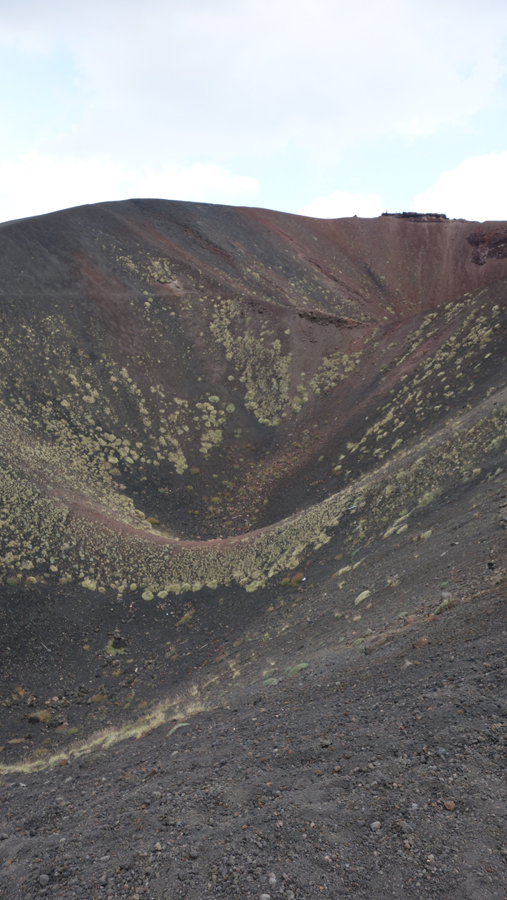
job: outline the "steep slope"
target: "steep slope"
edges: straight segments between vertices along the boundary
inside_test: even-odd
[[[235,580],[252,588],[298,560],[305,547],[322,545],[350,499],[348,485],[367,473],[377,486],[377,464],[413,447],[417,458],[421,438],[439,434],[455,412],[474,407],[503,378],[498,364],[505,351],[504,291],[507,266],[500,238],[505,228],[436,219],[392,217],[323,221],[265,211],[159,201],[133,201],[80,208],[1,226],[1,442],[3,513],[1,567],[10,584],[79,580],[93,588],[125,591],[130,584],[157,594]],[[470,456],[457,447],[452,465],[462,475]],[[497,415],[487,426],[495,435],[504,428]]]
[[[504,895],[506,673],[504,660],[507,511],[507,225],[470,223],[433,215],[323,221],[262,210],[140,200],[86,207],[0,225],[0,894],[14,900],[45,897],[156,900],[282,896],[288,900],[334,896],[491,900]]]

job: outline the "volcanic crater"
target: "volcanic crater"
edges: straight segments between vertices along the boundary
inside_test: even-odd
[[[133,200],[82,207],[0,225],[0,577],[1,673],[0,772],[7,786],[22,772],[36,782],[60,768],[88,779],[86,764],[106,770],[118,748],[143,738],[159,758],[184,751],[184,739],[175,726],[216,716],[227,730],[227,708],[250,710],[262,702],[272,717],[282,701],[309,710],[295,686],[312,671],[335,694],[344,678],[368,691],[391,659],[400,685],[404,666],[420,666],[398,648],[436,643],[424,633],[432,622],[462,646],[467,615],[479,641],[482,628],[471,609],[495,610],[496,629],[483,642],[501,640],[503,617],[507,427],[507,228],[505,223],[474,223],[433,215],[385,215],[377,219],[319,220],[266,210],[155,200]],[[145,896],[206,896],[207,889],[236,896],[238,879],[228,874],[219,890],[210,873],[177,879],[170,890],[148,878]],[[24,881],[15,851],[3,880],[12,899],[57,890],[62,874]],[[120,888],[111,875],[93,895],[134,896],[145,883],[132,878]],[[306,724],[324,739],[325,702],[314,695],[315,717]],[[449,896],[477,897],[456,878]],[[154,737],[170,720],[174,724],[161,750]],[[315,882],[300,875],[307,896],[321,896]],[[369,739],[363,736],[353,752],[366,759]],[[356,896],[374,896],[367,884],[357,882]],[[345,741],[334,736],[321,750],[340,745],[340,761]],[[338,874],[329,889],[351,890]],[[68,885],[59,896],[82,896]],[[402,733],[399,754],[410,744]]]

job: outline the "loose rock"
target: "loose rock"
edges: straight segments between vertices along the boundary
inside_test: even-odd
[[[427,646],[430,642],[428,637],[424,636],[420,637],[420,638],[413,642],[413,647],[414,649],[418,649]]]

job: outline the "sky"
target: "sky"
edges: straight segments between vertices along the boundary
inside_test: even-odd
[[[319,217],[376,216],[385,211],[437,212],[470,220],[507,219],[507,2],[501,0],[273,0],[50,0],[0,0],[0,222],[83,204],[142,196],[263,207]]]

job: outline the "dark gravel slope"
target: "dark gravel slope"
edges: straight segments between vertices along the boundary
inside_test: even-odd
[[[55,897],[65,900],[170,900],[362,898],[366,900],[505,900],[507,804],[506,760],[507,268],[505,225],[416,217],[322,221],[259,210],[139,200],[81,208],[0,226],[0,897],[13,900]]]
[[[227,705],[194,716],[175,730],[164,726],[139,739],[38,774],[5,778],[0,797],[1,861],[0,890],[11,900],[44,896],[96,898],[255,897],[317,898],[321,896],[488,898],[505,896],[507,789],[505,778],[506,715],[505,602],[496,589],[482,597],[445,613],[432,623],[404,628],[387,646],[368,652],[323,653],[303,670],[268,686],[240,686],[227,696]]]

